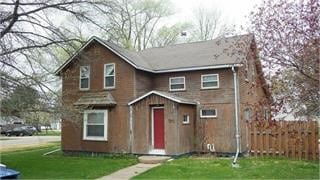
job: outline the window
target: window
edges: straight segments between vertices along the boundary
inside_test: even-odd
[[[251,75],[252,83],[255,83],[255,69],[253,64],[252,66],[252,70]]]
[[[201,75],[201,89],[210,89],[219,88],[219,75],[217,74],[208,74],[206,75]]]
[[[109,64],[105,64],[104,67],[104,88],[108,89],[113,88],[115,88],[115,64],[113,63]]]
[[[217,110],[215,109],[201,109],[200,112],[200,117],[203,118],[212,118],[217,117]]]
[[[249,66],[248,61],[245,61],[245,68],[244,72],[245,80],[248,81],[249,80],[248,77],[249,75],[248,74]]]
[[[183,115],[183,119],[182,123],[185,124],[189,124],[190,122],[190,120],[189,115]]]
[[[80,85],[80,90],[88,90],[90,85],[90,66],[81,66],[80,69],[80,82],[79,87]]]
[[[270,120],[270,112],[268,108],[264,108],[263,110],[264,120]]]
[[[251,121],[252,115],[251,109],[250,108],[246,108],[248,109],[245,109],[244,114],[244,120],[247,121]]]
[[[83,139],[86,140],[95,140],[106,141],[107,139],[107,123],[108,111],[106,110],[88,110],[84,112],[84,128]]]
[[[174,91],[185,90],[185,77],[171,77],[173,78],[169,78],[169,83],[170,91]]]

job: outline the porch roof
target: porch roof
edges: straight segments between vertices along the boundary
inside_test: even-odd
[[[117,104],[112,95],[108,92],[90,92],[86,93],[77,100],[74,104],[75,105],[103,105],[114,106]]]
[[[183,97],[179,96],[166,92],[153,90],[139,97],[128,103],[128,105],[131,105],[149,96],[153,94],[160,96],[173,101],[179,103],[183,104],[187,104],[196,105],[197,103],[197,102]]]

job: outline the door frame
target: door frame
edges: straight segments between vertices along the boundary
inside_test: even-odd
[[[151,107],[151,149],[150,153],[155,154],[164,154],[165,152],[166,145],[164,149],[155,149],[154,146],[154,109],[163,109],[163,113],[164,111],[164,106],[159,106],[161,107]],[[165,125],[164,123],[164,137],[165,139]],[[164,122],[165,123],[165,119],[163,117]]]

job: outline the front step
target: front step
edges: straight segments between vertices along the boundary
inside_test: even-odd
[[[162,163],[170,159],[172,157],[164,156],[140,156],[138,159],[140,163],[149,164],[153,164]]]

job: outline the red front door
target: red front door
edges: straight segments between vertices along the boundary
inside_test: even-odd
[[[163,149],[165,148],[164,139],[164,109],[162,108],[154,108],[153,111],[153,133],[154,145],[154,149]]]

